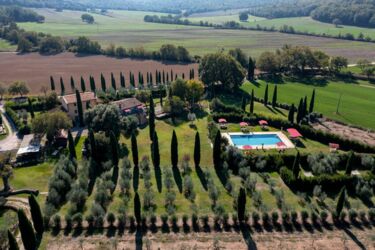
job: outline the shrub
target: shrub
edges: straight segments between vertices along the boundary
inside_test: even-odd
[[[52,219],[53,228],[56,229],[60,229],[61,227],[61,219],[60,215],[57,214],[53,216]]]
[[[270,217],[268,213],[266,212],[265,211],[262,215],[263,226],[264,225],[269,225],[270,221]]]
[[[271,216],[272,216],[272,223],[275,225],[279,224],[278,223],[279,216],[278,212],[274,211]]]
[[[161,218],[163,225],[167,225],[168,223],[168,215],[167,214],[163,214],[162,213]]]
[[[306,223],[309,217],[309,213],[305,210],[304,210],[302,211],[301,212],[301,218],[304,224],[305,223]]]
[[[95,221],[95,219],[93,215],[92,214],[88,214],[90,215],[87,215],[85,219],[86,219],[86,220],[89,225],[89,227],[92,227]]]
[[[184,214],[182,218],[182,220],[184,225],[187,225],[189,217],[187,216],[189,215]]]
[[[368,217],[370,221],[375,221],[375,208],[370,208],[368,212]]]
[[[256,225],[258,225],[259,224],[260,216],[258,212],[253,212],[252,215],[253,224]]]
[[[294,224],[297,223],[298,217],[298,213],[296,211],[292,211],[291,214],[291,219]]]
[[[66,228],[70,229],[71,227],[72,229],[72,216],[70,214],[66,214],[64,220],[65,218]]]
[[[82,213],[77,213],[73,215],[72,218],[72,222],[75,226],[76,228],[80,228],[82,225],[83,220],[83,216]]]
[[[344,211],[343,210],[340,214],[340,219],[341,221],[345,221],[347,216],[347,213]]]
[[[117,216],[118,222],[118,227],[120,228],[124,228],[126,225],[126,215],[124,214],[120,214]]]
[[[359,212],[359,216],[362,222],[365,223],[367,222],[366,213],[366,212],[362,210]]]
[[[108,223],[111,225],[109,226],[113,226],[113,225],[116,219],[115,215],[111,212],[109,213],[108,213],[106,218]]]
[[[358,215],[357,211],[353,210],[355,209],[350,209],[349,212],[349,218],[352,223],[355,223],[357,219]]]
[[[192,225],[194,226],[198,226],[198,218],[197,214],[193,213],[191,217]]]
[[[320,212],[320,218],[323,223],[326,223],[328,217],[328,213],[324,210]]]
[[[282,219],[284,224],[288,224],[290,221],[290,214],[288,212],[284,211],[283,213],[282,211]]]

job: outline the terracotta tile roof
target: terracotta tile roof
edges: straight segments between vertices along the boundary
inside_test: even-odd
[[[142,106],[144,104],[135,98],[127,98],[125,99],[120,100],[116,101],[110,103],[113,104],[119,107],[120,111],[121,110],[131,109],[134,108],[138,106]]]
[[[82,102],[83,102],[96,99],[94,92],[82,92],[84,93],[80,93]],[[62,98],[64,101],[64,102],[68,104],[75,103],[77,102],[76,98],[76,94],[68,94],[70,95],[66,95],[62,96]]]

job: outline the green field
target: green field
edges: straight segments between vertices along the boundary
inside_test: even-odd
[[[219,51],[223,49],[227,50],[238,47],[243,49],[247,54],[257,57],[262,52],[268,50],[274,50],[281,47],[287,43],[293,45],[307,45],[317,49],[320,49],[332,55],[341,55],[349,58],[351,62],[355,62],[361,58],[366,58],[370,60],[375,57],[375,44],[340,40],[275,33],[255,31],[233,30],[218,30],[213,28],[175,25],[148,23],[143,22],[144,15],[149,14],[163,15],[160,13],[156,13],[129,11],[111,11],[108,16],[98,15],[94,14],[97,23],[91,25],[83,23],[80,18],[83,12],[71,11],[58,12],[48,9],[37,9],[36,11],[46,17],[46,22],[42,24],[32,23],[19,23],[19,26],[27,30],[49,33],[65,37],[76,37],[80,35],[86,35],[98,41],[105,46],[111,43],[129,48],[132,47],[143,47],[148,50],[158,50],[162,44],[169,43],[186,46],[193,55],[203,55],[207,53]]]
[[[2,39],[0,39],[0,52],[7,52],[14,51],[16,50],[16,46],[14,45],[12,45],[8,42]]]
[[[348,123],[368,128],[375,129],[375,116],[370,115],[375,108],[375,104],[373,101],[375,94],[375,86],[365,81],[360,81],[353,83],[349,83],[338,81],[325,80],[320,81],[316,80],[306,81],[304,84],[297,80],[297,81],[284,80],[284,82],[277,82],[278,86],[278,102],[298,105],[300,98],[306,96],[310,99],[313,89],[316,89],[315,111],[323,114],[327,117]],[[263,98],[266,84],[266,81],[258,81],[257,85],[249,83],[245,83],[242,88],[249,93],[253,88],[256,96]],[[342,95],[341,103],[339,107],[339,114],[335,114],[337,106],[341,93]],[[269,97],[271,101],[274,85],[275,84],[270,84]]]
[[[219,15],[215,16],[209,15],[206,16],[202,15],[195,16],[187,19],[196,22],[203,21],[207,21],[210,23],[218,24],[222,24],[228,21],[234,21],[239,22],[242,26],[247,27],[255,27],[258,25],[269,28],[273,27],[278,30],[283,25],[293,26],[296,31],[314,33],[319,34],[323,34],[336,35],[350,33],[357,37],[361,33],[372,38],[375,39],[375,29],[371,28],[364,28],[360,27],[350,26],[343,25],[339,27],[335,27],[333,24],[325,23],[314,20],[310,17],[300,17],[284,18],[268,19],[260,17],[250,16],[247,22],[240,22],[238,14],[232,14],[228,15]]]

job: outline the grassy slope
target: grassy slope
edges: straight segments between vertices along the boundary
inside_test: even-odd
[[[49,33],[66,37],[75,37],[81,35],[89,36],[105,45],[113,43],[127,47],[138,47],[142,46],[146,49],[153,50],[159,49],[162,44],[171,43],[187,47],[192,54],[202,55],[211,52],[215,52],[224,48],[227,49],[238,47],[243,49],[250,55],[257,56],[262,52],[266,50],[273,50],[282,46],[286,43],[294,45],[300,45],[304,44],[318,49],[322,49],[328,53],[335,55],[342,55],[348,57],[352,62],[356,62],[360,58],[370,58],[375,48],[374,44],[308,37],[276,33],[234,30],[214,30],[209,28],[175,25],[148,23],[143,22],[143,18],[145,14],[151,14],[146,12],[122,11],[115,11],[109,14],[113,17],[94,15],[97,23],[92,25],[84,24],[80,18],[82,12],[66,11],[61,13],[57,13],[52,10],[36,10],[47,18],[45,24],[29,23],[20,23],[19,25],[27,30],[32,30]]]
[[[348,123],[370,128],[375,129],[375,117],[370,115],[375,108],[375,104],[372,100],[375,93],[375,87],[364,81],[359,81],[356,83],[348,83],[337,81],[329,81],[320,85],[314,85],[311,83],[302,83],[287,81],[278,85],[278,102],[293,103],[298,105],[300,98],[306,95],[310,98],[313,89],[315,88],[317,92],[315,107],[315,111],[322,113],[327,117],[339,120]],[[254,89],[256,95],[263,98],[264,94],[264,90],[266,85],[265,81],[259,81],[259,87],[253,84],[247,83],[243,85],[243,89],[247,91]],[[335,113],[340,94],[342,94],[342,98],[340,107],[339,114]],[[269,97],[271,101],[273,90],[273,86],[270,86]]]
[[[255,27],[259,25],[263,27],[271,27],[273,26],[277,29],[284,25],[289,25],[294,27],[296,31],[315,33],[320,34],[324,33],[327,34],[334,35],[350,33],[357,37],[361,33],[372,38],[375,38],[375,29],[350,26],[343,25],[338,28],[331,24],[321,22],[314,20],[310,17],[298,17],[286,18],[266,19],[261,17],[249,16],[248,22],[240,22],[239,18],[240,17],[236,14],[231,15],[204,16],[191,17],[189,19],[196,22],[203,21],[207,21],[211,23],[216,23],[221,24],[228,21],[235,21],[239,22],[246,27]]]

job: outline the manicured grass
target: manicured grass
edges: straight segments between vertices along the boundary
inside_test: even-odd
[[[48,192],[48,183],[49,179],[53,172],[54,166],[55,161],[48,161],[34,166],[14,169],[14,173],[10,180],[11,186],[15,189],[20,189],[27,188],[36,189],[40,192]],[[38,202],[44,205],[46,194],[39,194],[37,198]]]
[[[266,27],[270,28],[273,27],[277,30],[284,25],[293,26],[296,31],[313,33],[320,34],[338,35],[340,34],[345,35],[346,33],[350,33],[357,37],[361,32],[365,37],[368,36],[374,39],[375,37],[375,30],[371,28],[363,28],[361,27],[342,25],[336,28],[333,24],[325,23],[314,20],[310,17],[303,17],[281,18],[269,19],[253,16],[249,16],[248,22],[240,22],[238,14],[228,15],[222,14],[224,15],[210,16],[201,16],[189,18],[192,22],[207,21],[210,23],[217,24],[222,24],[229,21],[234,21],[239,22],[242,26],[247,27],[255,27],[258,25],[262,27]]]
[[[298,105],[300,98],[307,96],[310,100],[313,89],[316,89],[315,111],[321,113],[330,118],[356,125],[368,128],[375,129],[375,117],[370,115],[375,108],[375,104],[372,100],[375,93],[375,87],[367,82],[363,81],[353,82],[349,83],[340,81],[326,80],[328,81],[315,79],[300,81],[301,80],[293,81],[286,79],[282,82],[277,82],[278,86],[278,102]],[[256,83],[258,84],[246,83],[241,88],[249,93],[253,88],[256,96],[263,98],[266,84],[266,82],[261,80]],[[270,82],[269,91],[269,100],[272,100],[272,95],[275,82],[274,84]],[[340,95],[342,95],[338,115],[336,112],[337,105],[339,101]]]
[[[42,24],[32,23],[19,23],[20,27],[29,30],[48,33],[69,38],[83,35],[88,36],[106,46],[112,43],[126,47],[126,48],[143,47],[147,50],[158,50],[162,44],[169,43],[185,46],[194,55],[202,55],[212,52],[216,52],[222,49],[240,48],[250,55],[256,57],[265,50],[274,50],[281,47],[286,43],[293,45],[307,45],[317,49],[321,49],[332,55],[340,55],[348,57],[350,61],[355,62],[361,58],[368,58],[369,60],[374,57],[375,45],[369,43],[346,41],[334,39],[328,39],[267,32],[236,30],[220,30],[211,28],[153,23],[146,23],[142,20],[145,14],[154,14],[159,15],[162,13],[155,13],[131,11],[111,11],[108,16],[98,15],[94,14],[96,23],[91,25],[83,23],[80,18],[83,12],[73,11],[56,12],[49,9],[36,9],[36,11],[46,17],[46,22]]]
[[[14,51],[16,50],[16,46],[11,44],[8,42],[2,39],[0,39],[0,52],[7,52]]]

